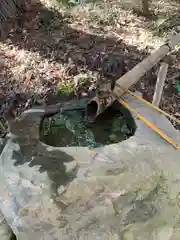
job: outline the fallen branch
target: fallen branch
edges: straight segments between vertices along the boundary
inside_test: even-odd
[[[180,73],[178,73],[173,76],[166,79],[169,81],[171,81],[175,79],[180,77]]]

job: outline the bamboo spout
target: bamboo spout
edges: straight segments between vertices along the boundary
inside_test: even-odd
[[[131,70],[125,74],[119,79],[117,81],[111,96],[111,100],[105,104],[101,104],[100,101],[97,96],[93,99],[91,100],[87,106],[87,117],[89,117],[89,119],[94,119],[100,114],[115,101],[115,99],[120,97],[131,87],[139,81],[142,76],[160,61],[170,52],[173,51],[180,42],[180,34],[173,36],[171,40],[167,43],[163,45],[149,56],[142,61],[138,64]]]
[[[87,106],[86,110],[86,114],[88,121],[93,121],[103,112],[109,107],[110,107],[115,100],[116,99],[112,96],[110,96],[102,102],[101,101],[97,96],[90,100],[90,101]]]

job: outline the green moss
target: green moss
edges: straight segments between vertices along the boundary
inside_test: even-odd
[[[57,96],[62,95],[67,95],[67,96],[74,92],[74,91],[73,87],[69,85],[70,86],[66,86],[60,87],[57,91]]]

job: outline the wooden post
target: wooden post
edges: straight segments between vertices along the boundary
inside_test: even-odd
[[[152,102],[155,106],[159,107],[159,106],[161,99],[164,86],[165,80],[167,75],[168,67],[168,63],[164,62],[163,62],[160,67],[158,74],[157,79],[155,90],[153,98],[153,102]]]

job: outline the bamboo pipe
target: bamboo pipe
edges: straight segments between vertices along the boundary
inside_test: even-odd
[[[97,96],[95,97],[91,100],[90,101],[87,106],[86,110],[86,114],[87,120],[91,122],[95,120],[95,118],[101,114],[103,112],[109,107],[113,104],[112,103],[117,99],[115,97],[111,95],[110,97],[109,95],[109,97],[105,103],[101,103],[99,98]]]
[[[101,104],[97,96],[90,101],[87,106],[86,113],[89,120],[91,119],[92,121],[108,107],[114,102],[116,98],[118,98],[124,94],[127,90],[139,81],[142,76],[160,61],[170,52],[175,50],[176,46],[180,43],[180,34],[173,36],[171,40],[167,43],[163,45],[149,56],[142,61],[138,64],[131,70],[125,74],[119,79],[117,81],[114,89],[111,96],[111,101],[106,104],[105,103]]]

